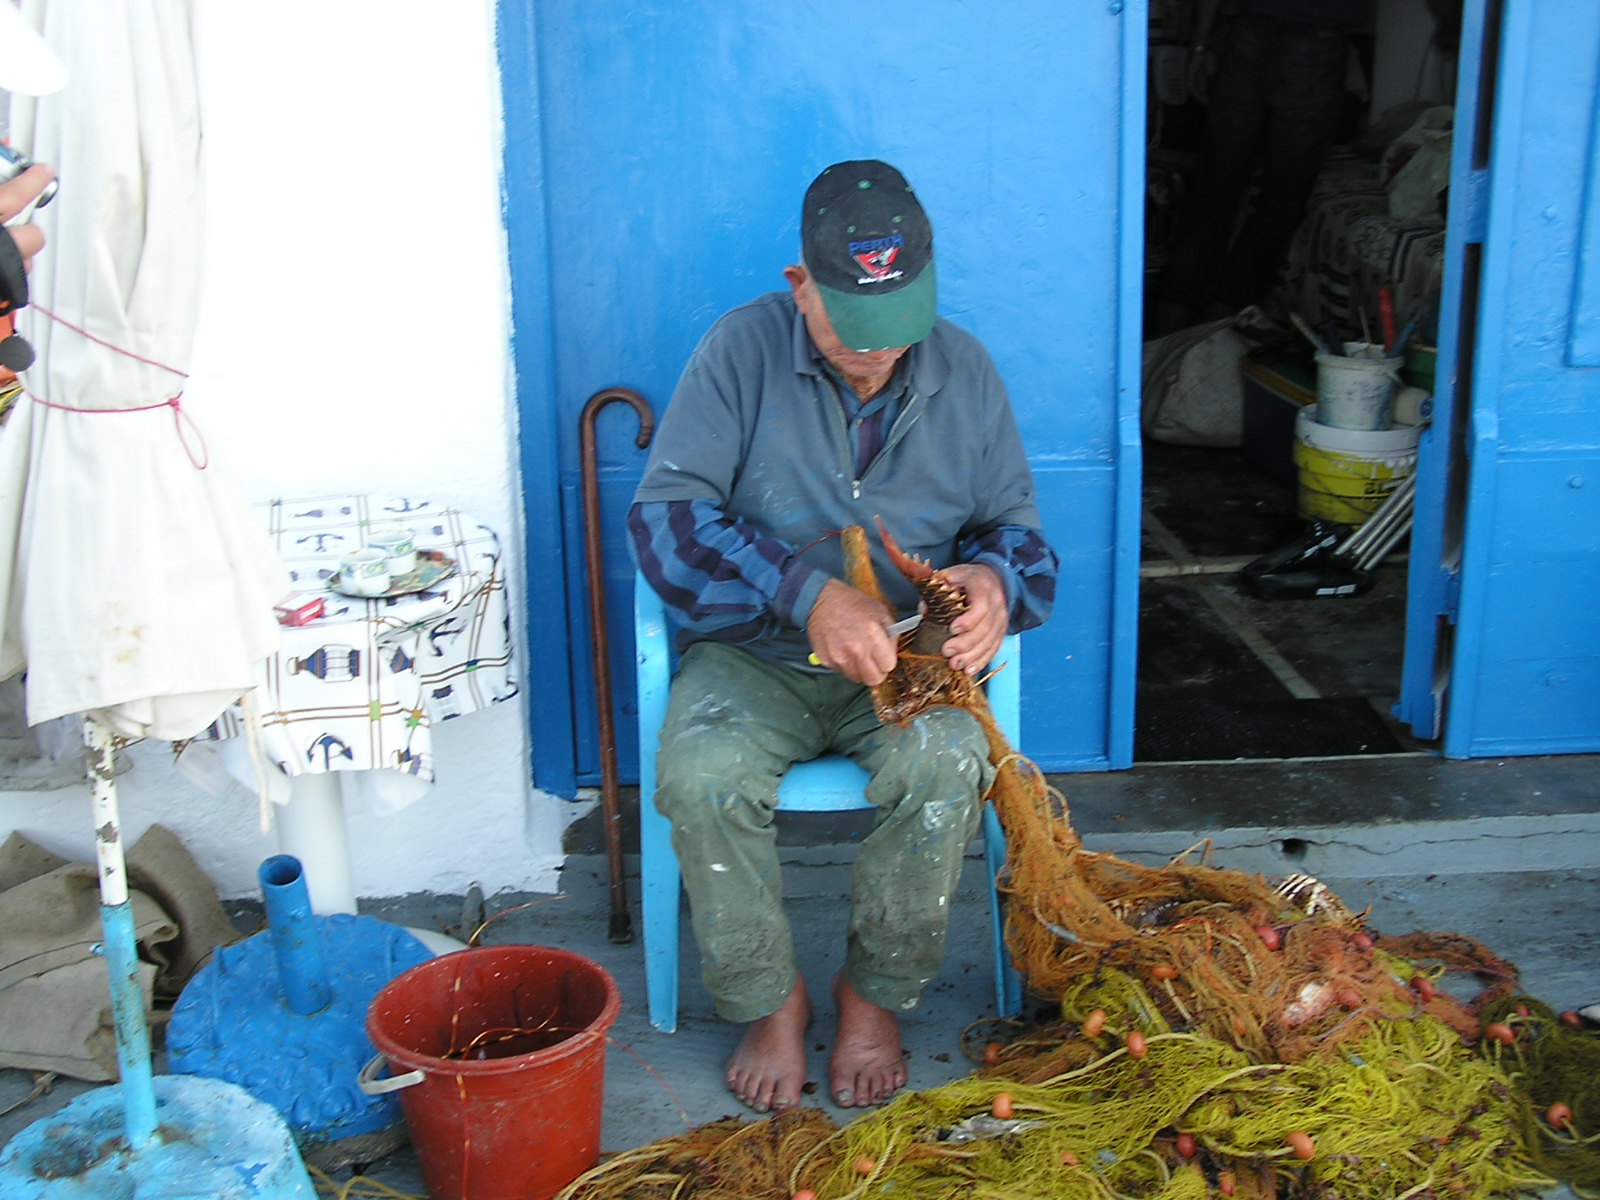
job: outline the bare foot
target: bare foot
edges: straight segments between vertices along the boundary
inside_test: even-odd
[[[833,994],[839,1017],[838,1033],[830,1064],[830,1093],[840,1107],[864,1107],[884,1102],[906,1083],[908,1077],[896,1014],[865,999],[852,986],[841,971],[834,979]]]
[[[778,1010],[747,1025],[744,1035],[727,1064],[727,1085],[739,1100],[757,1112],[780,1111],[797,1105],[806,1076],[804,1039],[812,1010],[803,978],[798,978],[793,991]]]

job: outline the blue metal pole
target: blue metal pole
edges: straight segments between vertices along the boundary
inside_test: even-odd
[[[121,1082],[124,1093],[130,1146],[143,1146],[156,1129],[155,1104],[149,1034],[137,955],[135,925],[130,901],[112,906],[101,906],[104,941],[101,951],[108,964]]]
[[[139,976],[135,930],[128,890],[119,813],[116,804],[112,733],[92,718],[84,717],[83,724],[96,843],[104,940],[102,952],[107,961],[129,1147],[136,1151],[148,1144],[156,1131],[156,1104],[146,1012]]]
[[[258,871],[283,996],[292,1012],[306,1017],[321,1011],[331,1002],[332,993],[318,935],[317,920],[312,910],[302,864],[294,856],[281,854],[264,859]]]

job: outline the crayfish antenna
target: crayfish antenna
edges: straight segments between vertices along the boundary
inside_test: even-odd
[[[935,572],[927,561],[906,553],[889,533],[880,516],[875,515],[874,520],[886,552],[897,569],[914,584],[920,584],[932,578]]]
[[[970,606],[965,589],[951,579],[944,571],[934,569],[927,561],[905,552],[895,541],[879,517],[874,518],[886,552],[893,563],[916,589],[927,610],[926,619],[934,625],[946,627]]]

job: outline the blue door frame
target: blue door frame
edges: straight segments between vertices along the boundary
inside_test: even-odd
[[[1600,574],[1600,110],[1600,7],[1575,0],[1498,4],[1469,0],[1464,14],[1434,424],[1421,445],[1400,715],[1423,737],[1441,737],[1445,756],[1458,758],[1600,751],[1600,624],[1594,617]]]
[[[839,0],[790,7],[752,0],[655,6],[573,0],[501,0],[497,24],[506,128],[504,204],[509,246],[529,598],[527,635],[535,784],[560,796],[599,779],[584,577],[578,415],[589,395],[611,385],[635,388],[660,412],[694,343],[720,311],[781,284],[780,271],[796,252],[798,196],[819,167],[847,157],[881,156],[902,166],[931,210],[939,246],[942,312],[986,341],[1008,384],[1036,475],[1048,534],[1062,552],[1064,569],[1056,616],[1030,638],[1025,672],[1023,746],[1047,770],[1111,769],[1131,763],[1139,542],[1139,381],[1147,6],[1140,0],[1085,6],[1026,0],[991,6],[889,3],[870,10]],[[597,427],[609,637],[623,778],[637,777],[631,717],[630,576],[620,522],[643,461],[630,413],[616,405]]]

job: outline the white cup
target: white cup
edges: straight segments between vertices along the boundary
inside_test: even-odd
[[[408,529],[371,531],[367,539],[367,546],[383,551],[388,559],[387,567],[390,577],[399,577],[410,573],[416,569],[416,556],[413,531]]]
[[[364,596],[379,596],[387,592],[390,586],[390,577],[387,552],[369,546],[345,553],[340,560],[340,580],[345,590]]]

